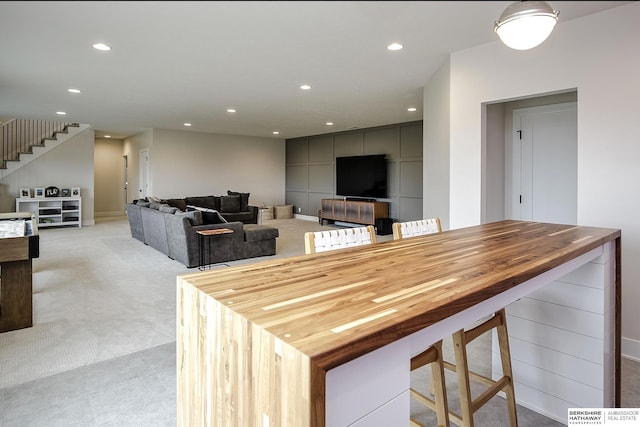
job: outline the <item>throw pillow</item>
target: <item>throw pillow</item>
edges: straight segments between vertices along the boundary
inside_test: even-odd
[[[160,203],[155,201],[151,201],[148,203],[150,203],[149,207],[153,209],[154,209],[158,210],[162,204],[163,203]]]
[[[221,201],[221,205],[220,212],[223,213],[235,213],[240,212],[240,196],[235,195],[233,196],[220,196]]]
[[[184,211],[186,210],[187,205],[184,199],[169,199],[165,202],[170,205],[169,206],[178,208],[179,210]]]
[[[168,204],[162,204],[158,209],[159,211],[164,213],[175,214],[178,210],[178,208],[169,206]]]
[[[219,210],[219,206],[216,205],[216,200],[214,196],[197,196],[195,197],[186,197],[184,200],[187,205],[197,206],[202,207]]]
[[[150,206],[150,202],[146,201],[143,199],[138,199],[135,204],[138,206],[144,207],[148,207]]]
[[[240,196],[240,212],[245,212],[249,211],[248,206],[248,202],[250,194],[251,193],[246,193],[236,192],[228,190],[226,194],[233,196],[233,195]]]

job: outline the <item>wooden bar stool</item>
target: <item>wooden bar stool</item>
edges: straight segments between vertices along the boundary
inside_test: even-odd
[[[431,389],[435,399],[431,399],[413,388],[410,389],[410,394],[412,398],[428,407],[432,410],[436,412],[438,427],[449,427],[449,416],[444,371],[444,360],[442,356],[442,341],[441,340],[421,353],[411,359],[411,372],[426,365],[431,364],[432,377],[431,384]],[[410,421],[410,426],[415,427],[426,427],[412,418]]]
[[[458,381],[461,410],[460,416],[449,412],[450,418],[454,423],[464,427],[474,427],[473,414],[485,404],[500,391],[505,392],[509,416],[510,426],[517,427],[516,407],[508,335],[505,309],[500,309],[491,318],[468,330],[460,330],[453,334],[455,365],[445,361],[444,366],[448,369],[456,372]],[[467,345],[483,334],[495,328],[497,332],[503,375],[500,379],[496,380],[491,379],[469,370],[467,355]],[[486,390],[474,399],[472,399],[470,388],[470,379],[489,385]]]

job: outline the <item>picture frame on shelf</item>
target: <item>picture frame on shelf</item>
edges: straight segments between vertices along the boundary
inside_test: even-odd
[[[68,188],[63,188],[59,191],[61,191],[61,197],[70,197],[71,193],[71,190]]]
[[[31,196],[31,189],[29,188],[20,188],[20,198],[30,198]]]
[[[44,187],[36,187],[34,191],[34,197],[37,198],[44,198],[45,196],[45,191]]]
[[[79,197],[80,195],[80,188],[78,187],[72,187],[71,190],[71,196],[74,197]]]

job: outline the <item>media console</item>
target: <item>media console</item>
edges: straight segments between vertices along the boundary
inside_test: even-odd
[[[321,199],[321,206],[320,222],[323,224],[324,220],[333,221],[340,221],[359,224],[372,225],[376,225],[376,219],[388,218],[389,214],[389,202],[336,199]]]

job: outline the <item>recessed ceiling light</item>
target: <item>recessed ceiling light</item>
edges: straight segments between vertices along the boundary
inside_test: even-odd
[[[235,113],[236,111],[236,109],[232,108],[228,108],[226,111],[230,113]]]
[[[78,89],[71,88],[67,90],[69,91],[67,92],[74,93],[78,93],[82,92]]]
[[[66,115],[66,112],[60,111],[56,112],[57,115]]]
[[[277,131],[273,131],[274,136],[275,135],[277,135],[281,132]]]
[[[190,123],[184,123],[184,127],[185,126],[189,127],[193,125]]]
[[[326,122],[326,125],[328,126],[332,126],[335,124],[332,122]]]
[[[103,43],[97,43],[93,44],[93,47],[98,50],[107,51],[111,50],[111,47]]]
[[[104,138],[111,138],[111,135],[104,135]]]
[[[300,89],[304,90],[308,90],[311,89],[311,85],[307,84],[302,84],[300,87]]]
[[[402,50],[404,47],[405,46],[399,43],[395,42],[388,45],[387,44],[387,49],[393,51]]]
[[[411,107],[407,109],[407,111],[412,112],[414,112],[418,110],[414,107]]]

